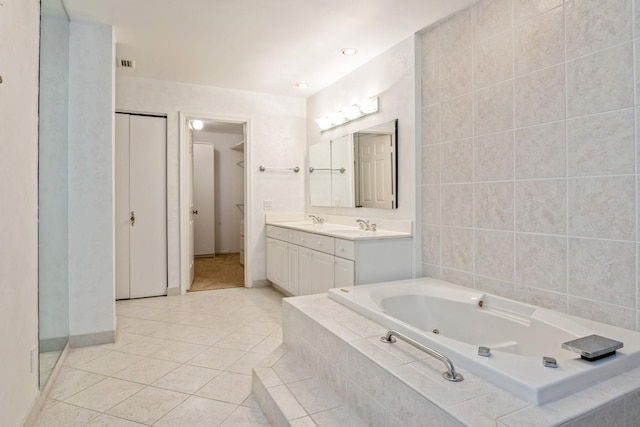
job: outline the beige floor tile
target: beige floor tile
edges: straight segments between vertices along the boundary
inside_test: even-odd
[[[150,384],[177,368],[180,364],[173,362],[149,358],[145,358],[139,362],[132,365],[114,374],[114,377],[138,383],[146,384]]]
[[[65,400],[65,403],[69,403],[74,405],[101,412],[108,410],[144,388],[143,385],[117,379],[113,378],[107,378],[102,381],[89,387]]]
[[[198,344],[181,342],[175,342],[151,355],[151,357],[159,359],[181,363],[185,363],[202,352],[206,350],[208,346]]]
[[[312,418],[319,427],[340,427],[344,426],[355,427],[368,427],[368,425],[356,414],[347,407],[344,406],[343,406],[312,415]],[[428,422],[430,421],[426,420],[424,421]]]
[[[118,349],[118,351],[133,354],[144,356],[149,356],[164,348],[173,343],[173,341],[161,338],[157,338],[148,336],[130,343]]]
[[[224,427],[257,427],[262,426],[269,427],[270,424],[263,414],[260,409],[258,409],[240,406],[219,426]]]
[[[152,424],[161,418],[185,400],[188,395],[172,391],[151,387],[147,387],[109,410],[108,414],[129,420],[148,424]]]
[[[71,368],[65,366],[61,368],[57,378],[53,384],[48,396],[52,399],[63,400],[92,385],[106,378],[106,377],[102,375]]]
[[[184,393],[192,394],[194,393],[222,372],[222,371],[202,367],[187,365],[183,365],[164,376],[153,383],[154,386]]]
[[[281,323],[271,321],[267,320],[256,319],[238,329],[236,332],[243,333],[248,333],[252,334],[261,335],[265,337],[268,336],[281,327]]]
[[[198,427],[206,427],[217,426],[231,414],[237,406],[232,404],[216,401],[195,396],[191,397],[178,406],[154,425],[160,427],[175,427],[179,426]]]
[[[99,347],[111,350],[116,350],[125,346],[137,340],[141,339],[145,337],[144,335],[135,334],[121,331],[117,329],[116,334],[115,342],[101,345]]]
[[[216,347],[236,350],[243,351],[249,351],[264,339],[264,337],[259,335],[234,332],[228,336],[223,340],[219,341],[216,345]]]
[[[167,326],[167,323],[145,319],[140,319],[124,316],[119,316],[117,319],[117,328],[119,331],[132,333],[142,335],[149,335]]]
[[[136,363],[143,359],[141,356],[118,352],[119,351],[114,351],[78,366],[78,369],[105,375],[111,375]]]
[[[288,384],[288,388],[309,414],[313,414],[335,408],[343,405],[344,403],[336,394],[336,393],[325,384],[317,377],[315,378]]]
[[[270,338],[268,337],[263,340],[257,345],[250,350],[251,352],[264,354],[265,356],[269,354],[274,350],[283,343],[281,338]]]
[[[193,333],[179,340],[184,342],[188,342],[198,344],[210,346],[214,345],[230,335],[231,332],[208,328],[201,328],[200,327],[201,331]]]
[[[251,375],[252,369],[260,363],[267,356],[264,354],[249,352],[243,356],[227,368],[226,371],[228,371],[247,375]]]
[[[154,317],[160,315],[166,311],[160,308],[155,308],[138,306],[117,304],[116,307],[116,316],[124,316],[142,319],[146,319]]]
[[[186,337],[193,334],[206,331],[207,329],[203,327],[170,323],[166,327],[159,330],[150,335],[152,337],[168,339],[173,340],[181,340]]]
[[[198,355],[189,361],[188,364],[198,366],[206,367],[219,370],[224,370],[246,354],[246,352],[228,349],[219,348],[215,347],[211,347]]]
[[[111,352],[111,350],[103,348],[97,347],[85,347],[81,348],[70,349],[65,359],[64,364],[66,366],[72,367],[76,367],[86,363],[101,356],[103,356]]]
[[[101,414],[101,415],[94,419],[85,426],[88,427],[138,427],[145,426],[145,424],[141,424],[136,422],[130,421],[105,414]]]
[[[82,426],[99,415],[99,413],[94,411],[60,402],[49,407],[41,412],[33,427],[67,427]]]
[[[251,392],[251,376],[227,372],[223,372],[195,393],[196,395],[208,398],[236,404],[240,404],[245,401]]]

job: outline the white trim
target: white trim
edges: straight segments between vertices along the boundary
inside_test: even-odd
[[[244,157],[245,165],[244,172],[245,236],[245,248],[249,248],[245,253],[245,287],[253,287],[252,276],[252,240],[251,215],[252,210],[251,197],[252,193],[251,176],[251,158],[250,154],[251,140],[251,119],[242,117],[224,117],[202,113],[196,113],[179,111],[179,212],[180,276],[180,294],[186,294],[188,288],[189,276],[188,254],[189,250],[189,219],[188,180],[186,175],[188,155],[188,121],[194,119],[213,120],[221,122],[241,124],[245,125],[245,138]]]

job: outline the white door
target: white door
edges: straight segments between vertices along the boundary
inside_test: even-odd
[[[194,255],[198,256],[215,255],[215,197],[214,158],[215,154],[214,145],[205,143],[200,143],[194,142],[193,147],[193,199],[195,212],[194,219]]]
[[[194,151],[193,136],[193,132],[189,129],[189,143],[188,141],[189,161],[187,162],[188,172],[187,170],[188,181],[189,203],[189,251],[188,255],[189,263],[189,289],[194,280],[195,275],[194,252],[194,216],[196,212],[194,208],[193,173]]]
[[[166,214],[167,210],[166,191],[166,118],[157,117],[117,114],[116,119],[116,223],[116,298],[135,298],[166,295],[167,289],[167,227]]]
[[[393,160],[394,153],[393,151],[392,136],[383,134],[360,134],[358,144],[358,158],[360,177],[359,182],[360,186],[359,190],[360,204],[361,207],[381,208],[394,208],[393,193],[393,183],[395,172],[392,166],[395,162]]]

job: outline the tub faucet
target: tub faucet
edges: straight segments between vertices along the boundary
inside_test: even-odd
[[[324,219],[318,216],[314,215],[308,215],[312,220],[313,224],[322,224],[324,223]]]
[[[376,223],[371,223],[367,220],[360,219],[356,219],[356,221],[359,225],[359,228],[362,230],[372,231],[376,231],[377,227]]]

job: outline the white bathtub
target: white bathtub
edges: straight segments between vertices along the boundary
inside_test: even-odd
[[[640,365],[640,333],[544,309],[430,278],[407,280],[329,290],[329,297],[390,329],[394,329],[448,357],[458,371],[474,373],[533,404],[544,404]],[[623,342],[625,346],[614,355],[592,362],[580,359],[580,355],[562,349],[562,343],[592,334],[596,334]],[[558,368],[543,367],[542,356],[555,357]],[[491,347],[491,356],[487,358],[478,355],[478,346]]]

